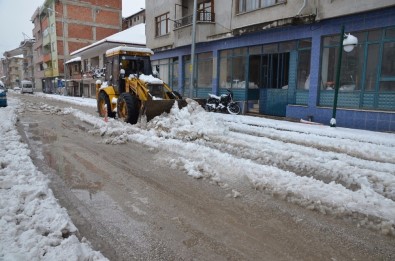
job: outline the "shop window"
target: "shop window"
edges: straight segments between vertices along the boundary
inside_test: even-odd
[[[296,46],[297,42],[295,41],[290,41],[288,42],[281,42],[279,45],[279,52],[289,52],[296,49]]]
[[[220,67],[220,88],[246,88],[246,63],[247,59],[246,58],[247,48],[238,48],[229,51],[225,51],[221,52]]]
[[[383,50],[382,58],[381,71],[381,77],[395,77],[395,42],[386,42],[388,43],[384,43]]]
[[[363,62],[363,48],[360,44],[351,52],[343,52],[341,66],[340,82],[339,91],[353,91],[361,89],[361,85]],[[333,90],[336,78],[336,67],[338,63],[338,55],[339,47],[330,47],[324,49],[322,57],[322,67],[321,76],[322,80],[321,85],[321,89],[328,90]]]
[[[367,57],[365,82],[364,87],[365,91],[374,91],[377,79],[377,67],[378,61],[380,44],[372,44],[368,46],[368,52]]]
[[[173,89],[178,91],[178,70],[179,66],[178,57],[176,57],[171,59],[171,64],[170,62],[171,69],[170,80],[169,84]]]
[[[183,73],[184,71],[184,84],[183,82],[184,88],[184,95],[189,95],[190,82],[191,70],[191,56],[189,55],[185,55],[187,56],[183,56],[184,64]]]
[[[388,39],[395,39],[395,27],[391,28],[387,28],[385,32],[385,38]]]
[[[383,92],[394,92],[395,90],[395,80],[393,81],[382,81],[380,84],[380,91]]]
[[[212,83],[213,63],[212,55],[211,51],[206,53],[202,53],[197,55],[197,87],[202,88],[210,88],[212,87]]]
[[[379,109],[387,110],[390,109],[395,109],[392,100],[392,96],[395,91],[395,43],[391,38],[394,34],[393,28],[387,28],[385,29],[377,29],[369,31],[351,32],[351,34],[357,37],[359,43],[355,49],[348,53],[343,51],[343,55],[341,65],[340,84],[339,88],[340,94],[340,107]],[[339,42],[334,40],[339,40],[339,36],[328,36],[323,38],[323,48],[321,56],[321,89],[319,105],[326,106],[332,103],[333,92],[335,85],[337,60],[339,48]]]
[[[169,59],[162,59],[164,60],[160,60],[158,65],[159,71],[159,78],[166,83],[169,83]]]
[[[311,48],[312,44],[312,43],[311,39],[303,39],[299,41],[299,49],[304,48]]]
[[[165,59],[153,61],[152,62],[153,71],[159,72],[158,73],[158,77],[167,84],[174,90],[178,90],[178,68],[179,64],[178,61],[178,57],[176,57],[169,59]]]
[[[278,44],[267,44],[269,45],[264,45],[263,48],[263,53],[278,53]]]
[[[297,89],[300,90],[308,90],[310,86],[310,67],[311,51],[309,50],[303,50],[299,52],[298,62],[297,73]]]
[[[382,37],[382,30],[373,30],[375,31],[370,31],[368,34],[368,40],[371,42],[380,41]]]
[[[381,69],[381,81],[379,90],[382,92],[395,91],[395,42],[386,42],[383,46],[382,60]]]

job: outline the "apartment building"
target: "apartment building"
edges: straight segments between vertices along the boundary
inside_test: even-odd
[[[23,70],[24,59],[22,55],[16,55],[18,56],[6,57],[1,59],[3,78],[2,76],[1,80],[5,85],[6,88],[8,88],[12,89],[20,86],[20,81],[24,79]]]
[[[19,47],[12,50],[7,51],[3,54],[5,59],[2,59],[3,75],[4,76],[2,81],[5,82],[6,86],[15,86],[19,85],[19,80],[25,80],[34,81],[34,73],[33,50],[33,45],[35,41],[34,39],[26,39],[21,42]],[[18,78],[18,83],[14,81]],[[18,72],[14,71],[16,70],[21,70]],[[21,61],[20,59],[24,59]]]
[[[34,53],[36,85],[45,92],[52,93],[57,92],[57,88],[62,88],[66,85],[67,79],[65,79],[65,63],[70,57],[70,53],[120,31],[122,27],[122,0],[95,1],[95,0],[74,1],[60,0],[45,0],[42,6],[35,11],[31,19],[34,25],[33,34],[36,41],[33,47]]]
[[[125,30],[131,27],[135,26],[139,24],[145,24],[145,9],[141,9],[141,10],[127,17],[123,18],[122,26],[122,30]]]
[[[209,93],[223,94],[228,88],[233,90],[236,99],[242,106],[243,112],[310,120],[327,125],[336,111],[337,126],[382,131],[395,131],[395,15],[395,3],[391,0],[371,1],[367,0],[353,1],[329,0],[197,0],[196,19],[195,64],[191,67],[193,0],[165,0],[160,2],[154,1],[146,1],[146,20],[147,46],[155,51],[153,64],[159,67],[161,77],[175,89],[187,96],[192,93],[194,97],[206,98]],[[350,52],[341,51],[342,59],[338,64],[340,46],[342,25],[347,33],[357,37],[358,45]],[[335,87],[337,68],[341,68],[336,107],[334,103],[336,94]],[[196,71],[193,75],[193,90],[190,92],[191,71],[193,67]]]

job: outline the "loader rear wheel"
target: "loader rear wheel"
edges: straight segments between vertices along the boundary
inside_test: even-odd
[[[98,98],[97,104],[98,110],[100,117],[105,117],[106,115],[104,114],[106,114],[105,110],[107,110],[107,116],[113,118],[115,117],[115,113],[113,112],[111,108],[111,104],[108,95],[104,92],[100,92]]]
[[[140,103],[139,99],[129,93],[123,93],[119,96],[118,101],[117,108],[118,118],[124,121],[125,122],[132,124],[136,124],[138,120],[139,115]]]

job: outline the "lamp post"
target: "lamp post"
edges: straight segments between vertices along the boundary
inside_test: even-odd
[[[344,25],[342,25],[339,43],[339,49],[337,65],[336,70],[335,91],[334,96],[334,102],[333,106],[332,117],[330,121],[330,126],[332,127],[336,127],[336,111],[338,98],[338,94],[340,85],[340,81],[341,65],[343,49],[343,47],[345,52],[351,52],[358,43],[358,39],[354,36],[350,34],[346,35],[344,32],[345,30]]]

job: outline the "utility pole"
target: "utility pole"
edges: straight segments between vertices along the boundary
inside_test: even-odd
[[[47,7],[48,8],[46,9],[55,14],[55,22],[56,20],[56,14],[60,16],[62,25],[62,31],[63,49],[63,74],[65,87],[64,87],[67,92],[67,82],[66,63],[66,43],[65,28],[65,24],[64,11],[65,9],[63,5],[63,9],[62,13],[60,13],[51,8]],[[51,55],[52,53],[52,42],[51,44]],[[56,38],[58,37],[56,34]],[[56,82],[55,84],[57,84]]]
[[[195,48],[196,34],[196,30],[197,10],[197,0],[194,0],[193,13],[192,30],[192,34],[191,53],[191,65],[190,69],[191,73],[190,80],[190,90],[189,97],[192,98],[193,98],[193,94],[195,75]]]

